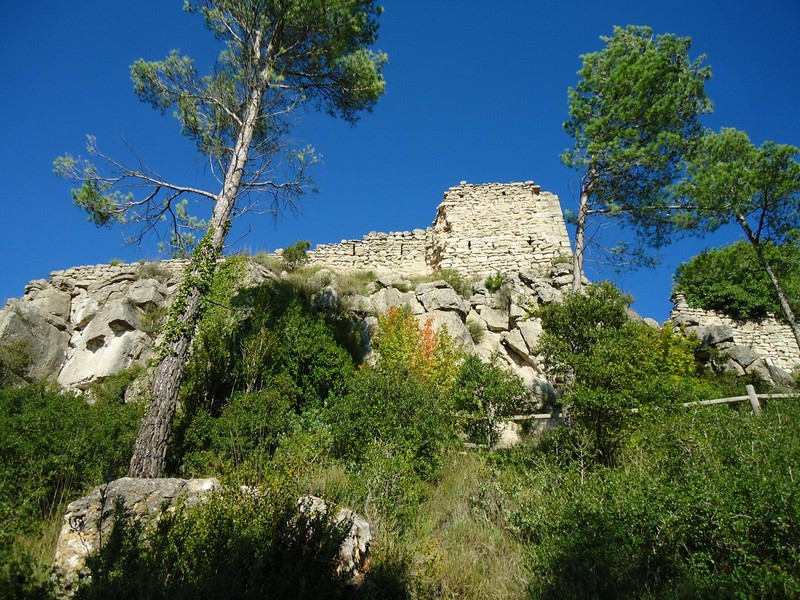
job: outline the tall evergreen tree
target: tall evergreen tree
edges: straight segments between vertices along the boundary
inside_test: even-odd
[[[581,288],[585,253],[587,220],[593,215],[610,215],[634,227],[645,242],[657,245],[665,241],[670,221],[662,212],[672,203],[670,186],[680,174],[682,156],[694,137],[702,132],[698,116],[711,111],[711,103],[705,96],[704,83],[710,76],[710,68],[702,66],[703,56],[693,61],[689,57],[690,39],[667,34],[654,37],[651,28],[630,26],[624,29],[616,26],[613,37],[602,37],[606,45],[601,51],[583,55],[583,67],[578,73],[581,79],[575,88],[569,90],[569,120],[564,123],[565,130],[574,140],[574,146],[562,155],[562,162],[581,173],[579,208],[575,217],[576,226],[573,291]]]
[[[274,208],[283,201],[296,200],[307,183],[306,168],[314,155],[290,148],[286,139],[297,109],[309,105],[354,123],[362,110],[370,110],[385,90],[381,71],[387,57],[369,49],[376,42],[380,9],[373,0],[192,0],[185,3],[186,11],[204,16],[206,26],[224,46],[208,76],[199,76],[192,59],[173,50],[164,61],[136,61],[131,68],[136,95],[163,113],[172,108],[184,134],[194,140],[222,184],[217,192],[167,181],[141,162],[130,167],[99,151],[93,138],[89,138],[90,161],[67,155],[56,159],[56,173],[81,185],[72,192],[75,201],[98,226],[115,223],[140,224],[139,235],[154,228],[164,217],[175,225],[171,241],[184,246],[188,233],[180,226],[193,225],[206,231],[194,248],[183,283],[173,303],[154,377],[152,395],[132,457],[129,475],[141,477],[162,476],[178,392],[203,302],[233,219],[267,197]],[[199,222],[186,215],[184,199],[191,196],[209,199],[214,207],[208,222]],[[292,167],[288,176],[283,169],[287,164]]]

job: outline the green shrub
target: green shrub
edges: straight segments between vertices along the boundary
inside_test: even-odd
[[[585,471],[578,462],[560,461],[558,451],[531,457],[532,463],[515,481],[523,503],[512,518],[530,551],[532,577],[529,590],[531,598],[647,598],[793,597],[800,593],[800,575],[796,567],[800,554],[800,529],[793,525],[800,519],[800,495],[794,474],[800,465],[800,441],[796,435],[800,406],[791,400],[779,405],[777,401],[758,417],[722,406],[657,413],[646,423],[636,444],[621,454],[618,466]]]
[[[504,418],[521,409],[528,392],[518,377],[496,365],[483,363],[477,356],[470,355],[461,364],[453,386],[452,399],[454,409],[458,412],[462,426],[470,441],[492,447],[497,441],[500,428]]]
[[[164,283],[172,277],[172,271],[163,265],[158,261],[154,261],[148,262],[142,261],[137,269],[136,274],[139,279],[155,279],[162,283]]]
[[[308,257],[307,252],[311,245],[309,241],[305,240],[300,240],[293,245],[283,249],[282,254],[283,268],[289,272],[294,272],[300,267],[308,262]]]
[[[368,369],[361,371],[353,381],[350,391],[333,405],[330,414],[336,456],[361,464],[365,447],[372,442],[378,442],[390,446],[390,455],[400,457],[407,456],[415,472],[425,480],[435,479],[439,473],[444,449],[454,440],[455,432],[449,407],[434,387],[424,384],[406,370],[398,368],[391,370]]]
[[[196,507],[162,515],[156,526],[146,530],[119,512],[115,529],[102,550],[87,561],[92,578],[78,589],[75,599],[136,598],[172,599],[181,598],[341,598],[344,593],[344,580],[334,572],[339,546],[350,523],[336,525],[325,514],[304,514],[296,507],[296,496],[288,493],[278,495],[266,494],[226,493],[217,495]]]
[[[0,519],[4,525],[0,530],[0,564],[15,563],[16,575],[12,577],[8,569],[0,573],[0,581],[7,577],[23,586],[31,582],[24,574],[30,561],[26,556],[25,539],[39,536],[44,523],[59,514],[67,503],[104,481],[122,476],[127,469],[141,416],[141,407],[122,404],[101,396],[92,406],[83,398],[70,394],[50,391],[40,384],[17,389],[0,389]]]
[[[0,345],[0,388],[15,385],[24,384],[28,376],[28,370],[32,361],[32,351],[30,345],[23,341],[18,341]]]
[[[504,277],[501,272],[497,271],[494,275],[490,275],[485,279],[484,284],[488,291],[492,293],[496,292],[500,289],[504,282]]]
[[[630,321],[625,310],[629,301],[608,283],[590,287],[586,295],[569,294],[563,304],[553,304],[540,309],[544,332],[540,340],[540,350],[550,371],[565,377],[569,384],[562,401],[570,416],[570,423],[588,436],[600,461],[608,464],[636,426],[643,412],[676,403],[708,398],[709,387],[697,378],[694,357],[694,342],[682,336],[675,336],[669,328],[655,330],[642,323]]]
[[[473,293],[473,286],[471,281],[463,276],[456,269],[443,269],[435,272],[434,277],[445,281],[461,296],[466,299],[469,299]]]

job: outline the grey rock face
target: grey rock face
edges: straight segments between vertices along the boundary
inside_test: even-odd
[[[718,345],[724,342],[733,342],[733,332],[731,327],[727,325],[709,325],[704,327],[700,327],[698,334],[702,342],[708,345]]]
[[[440,311],[454,311],[460,314],[462,318],[465,318],[469,311],[469,306],[467,302],[456,293],[451,286],[444,281],[433,281],[435,282],[425,283],[417,287],[416,292],[417,297],[424,308],[427,312]]]
[[[336,571],[347,580],[353,582],[358,582],[364,573],[371,544],[373,539],[369,522],[359,515],[348,508],[340,508],[333,519],[336,524],[347,522],[351,523],[350,528],[340,547]],[[299,510],[306,514],[328,514],[329,508],[324,499],[316,496],[303,496],[298,501]]]
[[[440,331],[443,326],[445,326],[449,335],[459,343],[464,349],[471,350],[474,346],[471,335],[460,314],[452,311],[440,310],[435,310],[431,312],[417,317],[422,326],[426,321],[431,318],[434,331]]]
[[[111,532],[115,514],[115,505],[119,501],[134,521],[147,523],[159,515],[164,507],[169,511],[174,510],[180,499],[189,509],[221,487],[217,479],[139,479],[126,477],[96,488],[87,496],[68,504],[56,548],[54,565],[63,576],[66,587],[66,596],[80,579],[88,574],[85,568],[85,558],[99,548],[103,537]]]
[[[36,380],[55,379],[65,359],[69,338],[69,333],[53,325],[40,310],[26,302],[18,300],[10,300],[7,305],[0,313],[0,344],[7,344],[20,343],[29,351],[34,360],[29,370],[29,376]]]

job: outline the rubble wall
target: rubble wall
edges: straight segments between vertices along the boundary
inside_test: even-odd
[[[340,243],[318,245],[309,255],[311,263],[342,269],[386,271],[402,274],[428,274],[439,269],[454,269],[466,276],[484,277],[496,273],[513,274],[525,271],[548,273],[556,256],[571,256],[571,246],[557,195],[541,191],[541,187],[530,181],[521,183],[460,184],[447,190],[437,212],[433,226],[425,230],[416,229],[412,232],[371,233],[360,240],[344,240]]]
[[[771,359],[776,366],[788,372],[800,366],[800,352],[790,327],[786,324],[774,318],[767,318],[757,322],[750,321],[744,322],[737,321],[719,313],[689,306],[683,295],[678,294],[673,297],[673,308],[669,319],[674,323],[696,325],[701,327],[713,325],[726,325],[731,328],[735,344],[748,347],[761,357]]]

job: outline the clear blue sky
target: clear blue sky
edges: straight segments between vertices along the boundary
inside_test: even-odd
[[[693,55],[706,54],[714,75],[707,88],[716,110],[707,120],[708,127],[732,126],[746,131],[757,145],[766,140],[800,145],[800,79],[797,34],[800,29],[800,3],[792,0],[735,1],[582,1],[540,2],[532,0],[386,0],[378,47],[389,54],[386,94],[372,114],[365,114],[355,129],[322,115],[304,114],[294,136],[313,145],[325,158],[313,173],[319,193],[304,198],[301,211],[274,223],[266,218],[235,228],[229,238],[235,248],[272,250],[305,238],[315,244],[362,236],[371,231],[396,231],[430,226],[445,189],[464,180],[472,183],[534,180],[546,190],[558,194],[564,208],[574,208],[578,175],[560,164],[559,155],[570,143],[561,126],[567,115],[567,88],[576,83],[581,54],[602,48],[599,36],[611,34],[614,25],[649,25],[658,33],[670,32],[694,38]],[[182,13],[182,0],[97,1],[2,1],[3,33],[0,39],[3,126],[0,130],[2,220],[0,226],[0,300],[21,295],[28,280],[47,277],[52,270],[119,259],[158,258],[155,238],[138,248],[123,247],[121,230],[96,229],[70,201],[69,185],[52,175],[52,159],[66,152],[81,154],[87,132],[109,153],[121,153],[120,140],[125,139],[159,172],[188,184],[207,182],[203,160],[179,134],[177,123],[139,102],[132,91],[128,67],[136,58],[159,59],[176,47],[206,63],[216,49],[200,18]],[[638,312],[662,320],[668,316],[672,273],[678,264],[709,245],[719,245],[740,237],[731,229],[715,238],[680,243],[663,251],[661,268],[624,274],[615,280],[636,297]],[[611,277],[611,273],[588,265],[592,279]]]

